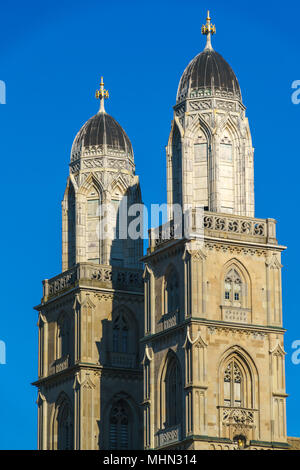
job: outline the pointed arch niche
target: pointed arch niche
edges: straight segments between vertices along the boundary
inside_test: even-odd
[[[112,235],[112,239],[107,241],[109,246],[108,249],[108,253],[110,253],[109,262],[112,266],[123,266],[127,264],[128,254],[126,249],[127,235],[127,227],[121,226],[124,221],[124,214],[121,213],[125,209],[127,217],[127,210],[128,186],[121,175],[115,180],[113,181],[110,192],[111,196],[110,202],[112,211],[110,223]]]
[[[163,286],[164,292],[164,305],[163,314],[170,314],[179,311],[180,305],[180,294],[179,290],[180,286],[178,273],[176,269],[172,264],[167,269],[165,274]]]
[[[71,320],[68,314],[64,312],[61,312],[57,320],[57,324],[56,347],[56,360],[60,359],[65,358],[70,354],[71,346]]]
[[[257,369],[254,362],[245,350],[238,346],[234,346],[225,352],[220,360],[218,373],[219,393],[218,392],[219,412],[220,437],[224,437],[234,439],[236,435],[244,436],[245,441],[258,438],[259,428],[259,379]]]
[[[235,192],[236,184],[235,178],[236,172],[235,164],[236,162],[235,155],[234,138],[232,133],[227,126],[222,132],[219,145],[219,181],[220,203],[220,211],[223,213],[236,213],[236,196]]]
[[[74,447],[74,435],[73,437],[74,429],[74,421],[72,405],[70,400],[68,396],[63,392],[59,396],[55,404],[54,412],[52,422],[52,449],[57,450],[72,450]]]
[[[111,318],[110,327],[109,344],[107,346],[109,353],[109,362],[113,367],[128,368],[132,368],[136,367],[138,350],[137,346],[138,342],[138,326],[132,312],[126,306],[121,306],[113,310]]]
[[[100,229],[100,206],[103,201],[103,190],[101,184],[94,174],[91,173],[85,180],[77,191],[76,210],[77,214],[76,219],[76,234],[77,262],[89,262],[99,264],[102,262],[103,250],[103,242]]]
[[[210,189],[210,178],[209,174],[210,170],[210,164],[208,156],[209,155],[208,140],[208,136],[198,119],[197,124],[193,131],[193,201],[196,206],[204,206],[205,211],[209,209]]]
[[[183,421],[183,386],[182,369],[178,358],[174,351],[169,350],[166,357],[161,373],[160,384],[160,401],[159,399],[160,406],[159,415],[160,429],[167,429],[173,427],[181,428],[181,424]]]
[[[248,272],[241,262],[236,259],[233,259],[226,263],[223,269],[221,280],[221,300],[220,304],[221,310],[221,320],[225,321],[248,324],[252,322],[252,293],[250,276]]]
[[[110,399],[106,405],[103,417],[104,426],[103,429],[103,439],[104,449],[119,450],[128,450],[134,448],[140,448],[140,445],[142,433],[140,432],[139,419],[140,419],[137,404],[126,392],[119,392]]]
[[[100,193],[98,189],[95,185],[91,185],[87,193],[86,200],[86,218],[87,216],[86,225],[86,247],[87,261],[99,264],[101,263],[101,243],[99,235],[100,213],[100,206],[101,202]]]
[[[67,183],[66,189],[62,203],[62,235],[63,233],[62,242],[62,267],[63,271],[72,268],[76,263],[76,199],[74,186],[72,181],[69,176]]]
[[[170,201],[171,204],[182,204],[182,141],[180,131],[176,122],[174,122],[172,137],[171,148],[171,155],[168,164],[168,177],[170,189],[171,196]]]

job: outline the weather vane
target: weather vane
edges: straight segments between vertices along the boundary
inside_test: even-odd
[[[96,99],[100,99],[100,107],[99,112],[105,112],[104,105],[104,100],[109,98],[109,94],[108,90],[105,90],[104,87],[103,77],[101,77],[100,89],[95,91],[97,92],[95,94]]]
[[[207,49],[212,49],[211,40],[211,36],[216,33],[216,29],[215,25],[211,24],[210,12],[208,10],[207,15],[207,21],[205,25],[202,25],[202,29],[201,30],[202,34],[207,36],[206,50]]]

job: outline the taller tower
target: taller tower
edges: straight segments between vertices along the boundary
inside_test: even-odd
[[[211,36],[216,32],[208,13],[207,22],[201,29],[207,39],[205,49],[190,62],[180,79],[167,151],[167,175],[168,201],[170,205],[179,204],[184,213],[190,207],[193,215],[199,207],[204,208],[201,231],[192,216],[192,230],[181,239],[174,237],[175,230],[170,230],[171,237],[165,237],[164,226],[150,232],[150,245],[144,260],[145,297],[144,366],[144,398],[145,448],[230,449],[237,446],[255,449],[283,448],[287,446],[286,433],[284,356],[281,295],[281,253],[284,249],[276,240],[275,219],[254,219],[253,151],[250,131],[238,81],[231,67],[212,47]],[[172,218],[175,212],[170,208],[171,224],[175,223]]]
[[[220,213],[229,213],[254,217],[253,151],[250,130],[242,99],[239,83],[230,65],[212,48],[211,35],[215,33],[215,28],[211,23],[208,13],[207,24],[201,29],[207,38],[205,49],[192,60],[184,71],[179,84],[174,112],[174,118],[167,148],[167,183],[169,204],[181,203],[183,207],[192,206],[202,206],[207,210]]]
[[[119,232],[124,226],[120,219],[127,214],[126,205],[142,202],[139,181],[135,173],[134,157],[131,143],[126,133],[116,120],[105,112],[104,101],[108,96],[102,78],[100,88],[95,94],[100,100],[100,110],[84,124],[74,140],[71,152],[70,172],[62,205],[62,273],[44,282],[44,291],[41,304],[35,308],[39,311],[39,378],[35,384],[38,388],[38,449],[113,449],[142,448],[142,418],[139,405],[142,400],[142,373],[139,340],[142,334],[143,316],[143,283],[140,259],[142,254],[142,239],[134,240]],[[124,225],[128,228],[129,219]]]

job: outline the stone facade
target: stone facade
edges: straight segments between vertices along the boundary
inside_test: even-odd
[[[122,239],[118,237],[120,206],[125,200],[128,205],[142,201],[138,178],[135,174],[132,148],[129,140],[122,128],[104,111],[103,102],[99,113],[88,121],[75,138],[71,153],[70,172],[62,205],[62,274],[45,281],[42,302],[36,308],[39,312],[39,378],[35,384],[38,388],[38,449],[76,449],[143,448],[143,429],[141,407],[143,383],[142,356],[139,339],[143,334],[143,285],[141,257],[142,253],[142,240]],[[101,216],[106,216],[106,224],[112,232],[112,236],[103,237],[99,234]],[[99,209],[110,203],[116,208],[115,212],[102,214]],[[98,142],[92,142],[96,130]],[[98,130],[102,125],[104,129],[99,135]]]
[[[145,448],[183,448],[192,449],[235,448],[238,438],[242,436],[248,448],[285,448],[287,444],[286,436],[284,352],[281,304],[281,270],[280,255],[284,247],[278,245],[275,236],[275,221],[206,213],[203,226],[214,220],[222,219],[222,225],[205,228],[203,239],[169,240],[150,239],[150,247],[145,258],[145,323],[148,327],[143,340],[147,353],[144,359],[144,376],[150,377],[148,390],[144,389],[144,405],[148,420],[145,429]],[[180,378],[179,392],[170,395],[168,370],[174,368],[174,361]],[[258,235],[251,234],[250,230],[243,233],[231,228],[234,221],[242,227],[244,223],[264,227]],[[168,399],[181,412],[177,419],[168,415]],[[174,295],[174,290],[168,288],[168,284],[176,288],[175,304],[170,297]]]
[[[149,247],[143,259],[141,240],[96,237],[100,217],[96,207],[111,202],[118,210],[108,221],[108,226],[115,231],[118,226],[118,211],[123,200],[130,204],[142,201],[139,182],[135,173],[131,143],[123,130],[104,110],[104,99],[107,95],[102,82],[99,94],[101,101],[100,112],[83,126],[76,137],[71,152],[70,172],[62,205],[62,274],[45,281],[42,302],[36,308],[39,313],[39,376],[35,384],[38,388],[38,449],[284,449],[289,447],[286,431],[285,356],[283,337],[281,286],[281,252],[286,248],[277,242],[275,219],[258,219],[254,217],[254,191],[253,152],[250,129],[237,80],[228,64],[212,49],[210,37],[214,31],[209,18],[203,32],[208,36],[205,50],[191,62],[181,78],[167,149],[167,183],[170,232],[167,238],[164,226],[149,230]],[[184,218],[184,230],[189,220],[188,230],[180,237],[176,237],[175,203],[189,219]],[[203,209],[200,224],[197,217],[199,206]],[[219,67],[206,67],[210,60]],[[202,71],[203,63],[210,74]]]

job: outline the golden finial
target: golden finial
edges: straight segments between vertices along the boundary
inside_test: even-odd
[[[205,25],[202,25],[202,29],[201,30],[202,34],[207,36],[207,41],[205,49],[212,49],[211,40],[211,35],[215,34],[216,32],[216,26],[211,24],[210,12],[208,10],[207,15],[207,21]]]
[[[95,94],[96,99],[100,99],[100,107],[99,112],[105,112],[104,105],[104,100],[109,98],[109,93],[108,91],[104,89],[104,86],[103,77],[101,77],[100,89],[95,91],[97,92]]]

